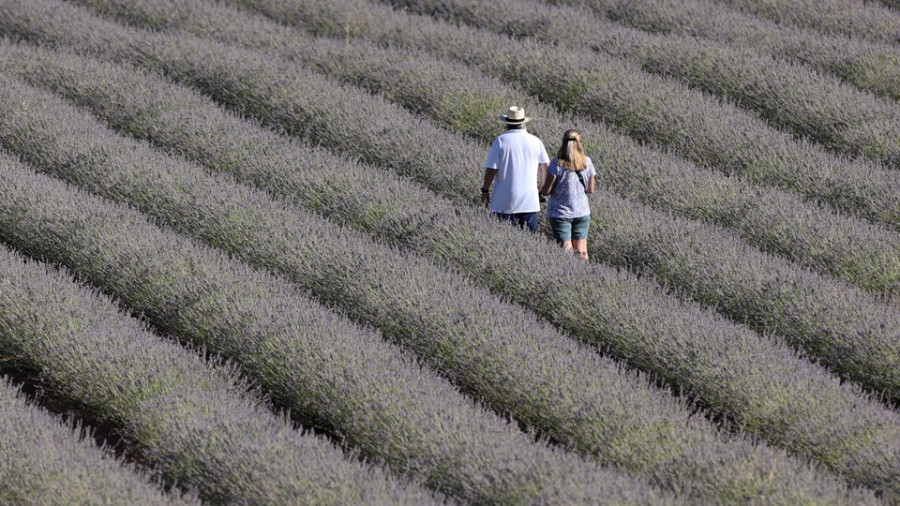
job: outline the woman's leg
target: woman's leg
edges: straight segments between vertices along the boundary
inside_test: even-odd
[[[581,255],[583,259],[588,260],[589,258],[587,250],[587,237],[590,224],[590,216],[586,216],[584,217],[573,219],[571,236],[574,250]]]
[[[573,247],[575,251],[579,254],[586,260],[588,260],[587,243],[587,239],[573,239],[571,242]]]
[[[553,236],[559,245],[563,247],[564,251],[568,252],[573,250],[573,246],[571,238],[571,220],[559,218],[549,218],[549,220]]]

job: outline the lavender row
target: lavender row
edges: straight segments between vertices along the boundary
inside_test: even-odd
[[[547,0],[553,4],[578,5],[587,7],[602,16],[638,29],[666,35],[671,34],[704,37],[741,47],[752,47],[780,59],[798,61],[819,71],[833,74],[860,89],[900,101],[900,52],[892,45],[839,35],[826,35],[818,32],[755,17],[711,0],[641,0],[633,1],[611,0]]]
[[[747,240],[763,249],[879,293],[900,290],[900,236],[856,219],[822,211],[821,206],[801,203],[784,192],[762,189],[745,182],[703,171],[676,158],[645,149],[589,121],[560,114],[479,73],[462,66],[439,61],[415,51],[383,49],[360,43],[302,39],[298,33],[270,26],[228,9],[192,6],[190,12],[180,8],[177,17],[179,25],[204,36],[277,51],[301,63],[377,93],[383,93],[413,112],[420,112],[444,126],[488,143],[496,133],[495,112],[508,103],[522,103],[540,120],[536,133],[551,139],[576,123],[589,143],[600,171],[599,182],[626,196],[696,219],[708,219],[721,225],[738,229]],[[171,9],[159,2],[129,5],[130,16],[152,16]]]
[[[862,38],[873,41],[896,44],[900,43],[900,13],[883,7],[874,2],[858,0],[715,0],[747,13],[782,24],[811,28],[827,34],[839,34],[847,37]]]
[[[146,474],[118,460],[98,447],[90,437],[86,437],[82,426],[66,426],[60,420],[26,401],[15,387],[5,379],[0,378],[0,493],[0,504],[130,504],[151,505],[196,503],[189,499],[166,494],[150,482]],[[19,281],[21,271],[30,269],[21,259],[4,248],[0,248],[0,298],[5,294],[7,285]],[[6,331],[5,326],[0,322],[0,332]]]
[[[572,432],[591,435],[592,451],[613,451],[612,442],[633,454],[617,464],[634,468],[660,457],[668,467],[688,453],[696,461],[695,453],[713,450],[702,461],[719,463],[719,476],[726,476],[726,469],[735,468],[732,479],[743,482],[750,462],[744,451],[775,465],[777,457],[764,458],[771,450],[756,451],[749,445],[725,449],[709,427],[688,419],[686,409],[672,402],[665,392],[649,390],[644,379],[623,375],[615,364],[598,358],[591,349],[580,347],[465,281],[331,225],[272,211],[274,203],[233,195],[230,207],[218,214],[230,216],[228,209],[238,209],[253,226],[243,225],[244,232],[216,215],[207,195],[230,196],[239,191],[211,178],[197,178],[180,186],[174,183],[179,174],[159,174],[159,167],[179,168],[178,160],[144,154],[128,157],[124,153],[102,162],[95,159],[80,180],[96,189],[106,181],[123,179],[108,173],[119,167],[138,164],[132,158],[146,160],[133,170],[147,175],[161,187],[151,191],[140,178],[130,190],[123,182],[114,191],[119,199],[138,194],[146,201],[140,206],[162,221],[178,216],[175,226],[201,234],[206,240],[220,243],[228,251],[282,271],[331,304],[339,305],[352,315],[389,330],[396,340],[405,340],[434,363],[453,366],[445,372],[470,388],[488,395],[501,410],[532,411],[525,419],[573,420],[579,411],[585,421],[550,431],[563,437]],[[89,123],[74,120],[54,107],[45,114],[29,111],[35,122],[55,117],[60,132],[75,132],[84,143],[112,154],[118,149]],[[68,146],[76,140],[32,132],[36,139],[19,149],[31,152],[42,146]],[[671,487],[682,478],[659,464],[655,479],[667,478]],[[338,242],[347,255],[335,260],[332,250],[319,245]],[[78,158],[76,153],[47,154],[42,159]],[[203,172],[182,162],[179,173]],[[504,361],[530,363],[530,369],[518,369]],[[614,394],[614,402],[606,406],[599,393]],[[687,430],[673,439],[671,449],[663,442],[678,430]],[[706,489],[715,490],[723,485],[718,476]],[[755,471],[761,479],[770,471],[762,464]],[[360,193],[362,180],[344,192]],[[204,189],[180,198],[185,188]],[[273,229],[285,230],[280,237],[269,237]],[[231,119],[231,123],[246,132],[247,127]],[[806,472],[799,465],[799,472],[787,472],[791,477]],[[670,459],[664,455],[673,449],[679,452]],[[727,498],[734,490],[717,490]],[[223,236],[241,234],[225,243]],[[569,400],[561,413],[561,399]],[[141,116],[160,126],[142,111]],[[551,363],[556,365],[546,372],[541,371]],[[539,465],[539,455],[529,458]],[[765,484],[759,494],[773,487]],[[71,167],[57,169],[68,174]],[[555,254],[556,246],[546,245]]]
[[[383,93],[409,110],[425,114],[434,121],[488,144],[497,132],[496,111],[503,110],[504,104],[518,103],[541,121],[535,123],[535,133],[549,141],[575,124],[580,129],[598,168],[598,183],[625,196],[695,219],[707,219],[720,225],[737,229],[746,240],[765,250],[878,293],[900,293],[900,235],[857,219],[824,211],[821,206],[804,203],[786,192],[759,187],[709,170],[701,170],[677,158],[644,148],[591,122],[561,114],[480,73],[459,64],[444,62],[417,51],[385,49],[355,41],[333,41],[306,37],[301,33],[217,5],[196,3],[171,5],[163,2],[120,2],[115,5],[126,8],[130,21],[167,19],[164,24],[151,21],[155,29],[179,27],[203,36],[280,53],[300,63],[376,93]],[[470,177],[460,181],[468,189],[477,184],[477,171],[471,171]]]
[[[766,332],[776,330],[793,344],[851,378],[893,397],[898,390],[898,369],[890,363],[897,355],[897,309],[874,301],[867,294],[808,273],[796,272],[789,264],[761,255],[723,230],[631,207],[604,193],[593,201],[604,228],[590,243],[596,256],[616,264],[653,272],[670,284],[685,288],[701,300]],[[479,173],[468,168],[481,164],[483,154],[478,146],[448,134],[366,94],[339,86],[259,54],[215,45],[210,42],[159,36],[166,49],[158,51],[166,55],[165,70],[241,110],[291,133],[313,137],[318,142],[348,150],[365,159],[391,167],[404,174],[426,179],[432,189],[466,201],[475,182],[467,184],[456,167],[463,166],[474,181]],[[394,139],[403,139],[424,148],[416,152],[400,149]],[[345,122],[354,111],[365,111],[371,122]],[[722,264],[716,271],[709,268]]]
[[[648,389],[643,379],[623,375],[615,365],[475,287],[468,282],[351,234],[314,224],[295,234],[287,234],[262,252],[250,251],[246,244],[266,243],[266,239],[252,235],[226,249],[282,271],[324,300],[385,331],[389,336],[413,349],[465,388],[495,407],[585,453],[598,455],[605,463],[638,470],[660,484],[694,496],[713,495],[722,500],[735,499],[745,487],[748,473],[758,478],[754,495],[782,496],[785,503],[835,493],[794,461],[779,473],[788,483],[771,482],[768,476],[780,459],[769,450],[738,441],[725,446],[710,427],[688,416],[684,408],[672,402],[665,393]],[[454,205],[379,171],[322,153],[303,149],[264,130],[224,114],[213,105],[186,91],[161,83],[151,75],[133,71],[131,77],[108,66],[73,59],[66,74],[70,96],[81,90],[79,101],[89,103],[121,129],[153,140],[205,163],[214,171],[229,167],[237,177],[287,197],[306,196],[302,203],[399,242],[411,228],[429,228],[433,217],[461,212]],[[459,267],[484,270],[473,243],[509,242],[506,247],[525,251],[538,250],[528,262],[549,276],[584,283],[584,273],[558,264],[557,246],[501,228],[474,210],[467,210],[460,226],[406,239],[424,252],[441,251],[449,239],[457,245],[453,257],[469,251]],[[297,220],[285,215],[268,218],[249,215],[262,234],[273,228],[290,228]],[[145,204],[163,219],[197,212],[154,199]],[[354,258],[335,259],[332,251],[315,245],[339,242]],[[203,235],[213,241],[232,232],[226,229],[212,229]],[[60,125],[63,131],[91,132],[84,124]],[[39,145],[68,145],[68,141],[40,137]],[[698,474],[697,467],[709,470],[686,482],[684,466]],[[210,228],[209,224],[188,222],[181,225],[191,230]],[[234,205],[247,214],[258,207],[245,203]],[[103,145],[102,139],[86,138],[86,144]],[[161,195],[175,195],[176,189],[160,188]],[[112,161],[111,167],[129,165],[129,160]],[[166,160],[154,165],[172,167],[178,162]],[[305,160],[309,166],[298,168],[295,160]],[[322,167],[342,168],[323,174]],[[229,192],[220,188],[212,193],[223,196]],[[507,277],[516,266],[506,265]],[[164,182],[171,177],[153,177]]]
[[[552,299],[566,298],[565,290],[579,290],[585,288],[578,285],[584,284],[584,274],[577,271],[573,274],[554,266],[555,262],[547,262],[540,259],[558,253],[553,246],[546,254],[530,255],[528,251],[534,251],[535,247],[527,243],[519,244],[512,243],[502,250],[517,252],[517,256],[508,258],[502,271],[495,265],[485,263],[486,259],[476,244],[490,244],[497,241],[497,237],[491,238],[496,232],[482,232],[478,233],[453,231],[449,224],[442,224],[440,220],[431,217],[458,214],[466,211],[454,208],[453,204],[447,203],[440,207],[434,214],[422,212],[422,199],[415,195],[409,197],[410,202],[420,202],[409,214],[398,213],[397,217],[389,220],[387,211],[393,202],[400,204],[398,196],[407,192],[393,190],[383,192],[384,196],[367,209],[361,210],[358,215],[369,218],[362,227],[375,228],[382,222],[382,234],[389,234],[388,230],[400,230],[400,235],[394,239],[402,239],[405,234],[414,234],[408,238],[410,245],[419,244],[427,251],[439,256],[452,259],[467,270],[484,274],[479,278],[488,280],[496,288],[523,300],[519,302],[530,304],[538,311],[547,314],[547,308],[552,305]],[[654,301],[660,301],[663,306],[656,314],[667,321],[670,314],[680,314],[684,317],[696,316],[696,312],[676,304],[673,306],[670,300],[652,290],[648,291],[647,285],[635,283],[627,277],[623,278],[602,268],[592,268],[593,274],[588,275],[589,280],[595,277],[606,280],[604,284],[613,284],[612,288],[603,285],[586,287],[590,293],[576,298],[586,300],[595,300],[601,305],[589,319],[595,327],[587,330],[583,328],[584,314],[574,315],[556,314],[566,326],[582,334],[578,336],[593,342],[605,332],[612,331],[627,340],[634,338],[640,340],[648,339],[652,347],[662,344],[663,337],[661,333],[666,334],[668,325],[661,325],[663,319],[655,322],[641,321],[635,327],[635,321],[639,321],[649,313],[642,305],[648,303],[652,306]],[[373,189],[355,199],[349,199],[354,194],[352,180],[341,182],[340,177],[335,181],[335,174],[328,177],[308,177],[304,179],[319,180],[324,184],[323,191],[298,191],[297,194],[309,195],[308,205],[325,209],[342,209],[347,207],[351,208],[359,204],[351,204],[345,200],[364,202],[373,198]],[[213,166],[230,167],[235,170],[254,159],[243,152],[249,146],[265,145],[259,138],[244,141],[238,140],[235,145],[236,150],[229,153],[215,155],[211,152],[203,152],[193,155],[200,159],[211,156],[209,163]],[[121,126],[124,130],[134,132],[140,135],[147,135],[157,140],[163,135],[159,131],[169,113],[162,116],[148,116],[148,109],[142,109],[137,111],[131,110],[129,105],[121,108],[137,121]],[[702,333],[709,332],[715,336],[725,336],[725,348],[732,347],[732,343],[747,343],[749,339],[765,349],[771,345],[765,340],[760,340],[751,333],[733,327],[724,334],[716,325],[720,324],[729,329],[725,322],[709,323],[715,328],[707,328]],[[269,181],[270,185],[266,188],[277,192],[279,188],[288,186],[280,170],[276,170],[250,177],[260,182]],[[623,308],[608,297],[619,291],[629,293],[633,292],[646,294],[644,300],[638,295],[634,308]],[[198,129],[205,121],[200,124],[185,125],[182,130],[166,135],[171,139],[176,139],[172,145],[174,150],[190,136],[189,132]],[[530,265],[546,265],[536,271],[535,278],[522,279],[520,266],[522,260],[518,255],[526,255],[530,257],[526,262]],[[288,153],[288,158],[283,160],[294,160],[277,168],[288,174],[298,171],[295,167],[297,159],[306,159],[306,156],[292,156]],[[671,354],[672,349],[668,354],[660,350],[643,350],[639,348],[626,351],[626,355],[631,355],[649,353],[650,357]],[[772,390],[773,384],[763,388],[766,392],[760,395],[770,398],[783,398],[791,393],[778,393],[778,388]],[[220,117],[215,116],[212,111],[202,111],[195,116],[202,118],[216,118],[209,123],[217,126],[225,120]],[[784,375],[791,378],[789,390],[793,389],[793,380],[797,374],[807,377],[809,381],[822,385],[821,381],[813,380],[809,373],[792,372]],[[207,132],[198,134],[200,139],[219,139],[226,137],[223,132]],[[332,202],[330,207],[326,198],[328,188],[332,188],[331,193],[343,188],[342,194],[337,196],[338,202]],[[123,92],[121,86],[118,93],[111,92],[108,86],[94,92],[101,96],[117,96]],[[547,293],[551,302],[540,300],[538,306],[530,294]],[[823,398],[833,396],[824,394],[813,394],[810,401],[804,401],[804,411],[809,402],[815,403]],[[161,105],[163,111],[191,109],[182,103],[176,106]],[[384,175],[362,178],[367,186],[384,179]],[[800,444],[795,440],[794,449],[804,446],[816,446],[820,443],[808,442]],[[748,354],[762,356],[771,355],[770,351],[747,351]],[[847,426],[841,431],[850,430],[868,432],[864,424],[854,429]],[[771,372],[758,372],[757,378],[770,378],[774,376]],[[443,324],[434,331],[437,336],[446,331],[447,324]],[[183,117],[177,119],[170,117],[169,121],[182,125],[187,120]],[[153,117],[155,121],[149,121],[142,129],[140,118]],[[519,235],[507,231],[508,241],[515,241]],[[410,320],[412,325],[416,325],[416,319],[420,319],[416,310]],[[834,429],[833,420],[829,419],[823,429]],[[736,332],[744,337],[726,338],[729,332]],[[139,101],[153,104],[158,98],[145,98]],[[603,320],[611,314],[616,320],[606,324]],[[245,125],[236,127],[237,131],[246,132],[249,128]],[[742,397],[748,393],[741,388],[734,388]],[[859,421],[858,415],[849,415],[847,420],[853,419],[855,423]],[[312,163],[315,169],[329,164],[328,163]],[[223,61],[231,69],[239,68],[232,65],[236,62]],[[702,314],[698,317],[704,321],[710,322],[710,317]],[[827,442],[828,452],[833,450],[830,437]],[[647,338],[646,326],[655,327],[655,331],[651,330]],[[463,223],[478,223],[473,219],[463,219]],[[436,204],[428,200],[425,204],[429,209]],[[172,90],[157,93],[164,95],[172,95]],[[804,420],[802,424],[819,424],[809,420]],[[345,162],[339,162],[334,165],[341,167],[345,166]],[[737,415],[742,418],[748,416],[747,412]],[[559,286],[553,287],[553,283],[563,283]],[[406,322],[396,323],[400,328]],[[551,297],[556,293],[560,293],[560,297]],[[737,402],[737,406],[744,406],[743,402]],[[296,187],[298,183],[295,179],[292,186]],[[320,99],[325,97],[312,97],[312,100]],[[358,134],[348,135],[358,139]],[[757,385],[753,388],[758,391],[761,387]],[[718,392],[717,396],[721,397],[724,392]],[[120,107],[109,107],[110,111]],[[672,379],[671,371],[666,375]],[[220,60],[221,54],[213,59]],[[278,152],[281,148],[268,151]],[[319,123],[320,128],[328,126]],[[331,129],[329,128],[322,128],[323,132]],[[621,345],[627,347],[631,345],[626,343]],[[873,408],[878,412],[882,408]],[[689,323],[684,328],[692,327]],[[632,330],[636,335],[629,335]],[[299,180],[303,181],[302,177],[298,175]],[[619,288],[614,286],[625,284]],[[253,88],[248,86],[245,91]],[[238,165],[236,160],[242,160]],[[546,268],[547,274],[542,274]],[[102,105],[95,108],[102,109]],[[347,173],[353,175],[355,171]],[[593,307],[587,310],[594,311]],[[708,347],[715,349],[714,345]],[[808,454],[804,448],[803,453]],[[365,110],[364,106],[359,110]],[[336,132],[339,136],[342,132]],[[494,257],[492,261],[498,261]],[[809,371],[815,371],[815,367]],[[711,386],[704,382],[707,387]]]
[[[900,229],[900,202],[894,197],[900,190],[900,173],[869,163],[837,157],[810,143],[773,130],[755,116],[711,97],[696,93],[675,82],[644,74],[634,66],[560,47],[545,45],[438,22],[426,16],[414,16],[368,0],[355,0],[274,2],[270,0],[229,0],[233,3],[251,6],[278,20],[291,23],[319,34],[367,39],[380,44],[417,48],[473,66],[555,104],[560,110],[582,112],[595,121],[610,122],[631,136],[677,151],[696,163],[755,181],[795,191],[814,202],[825,202],[834,207]]]
[[[743,106],[756,109],[768,122],[792,129],[796,134],[811,138],[831,149],[868,157],[900,167],[900,107],[863,93],[832,78],[811,72],[797,65],[739,51],[719,43],[678,36],[659,36],[624,27],[592,15],[588,9],[546,6],[535,0],[524,6],[516,0],[501,2],[484,2],[480,0],[429,1],[417,0],[390,0],[389,3],[412,12],[446,18],[455,23],[466,23],[515,36],[562,44],[577,50],[588,45],[615,58],[631,59],[643,69],[666,75],[674,75],[694,86],[715,94],[733,97]],[[76,0],[81,3],[105,10],[127,11],[127,2],[111,2],[107,0]],[[162,18],[168,26],[172,19]]]
[[[309,91],[297,86],[297,69],[269,67],[258,62],[273,61],[255,53],[218,47],[214,42],[191,41],[190,37],[184,36],[177,39],[161,36],[153,41],[143,38],[131,44],[145,48],[152,48],[158,54],[165,54],[164,69],[169,72],[214,93],[224,100],[237,96],[247,99],[238,101],[242,111],[265,118],[270,111],[277,111],[276,115],[294,116],[295,122],[283,123],[282,127],[288,131],[303,132],[324,132],[328,136],[315,139],[320,142],[331,143],[340,138],[354,139],[354,146],[373,136],[364,133],[369,129],[373,129],[375,141],[382,143],[362,147],[367,155],[384,151],[393,167],[397,167],[404,151],[397,147],[403,145],[383,134],[403,128],[402,135],[396,136],[412,145],[427,146],[438,140],[447,153],[416,152],[417,162],[422,164],[419,169],[445,158],[457,163],[461,160],[474,160],[458,153],[448,152],[454,149],[454,143],[448,141],[455,136],[445,134],[426,142],[415,141],[422,132],[435,133],[434,128],[421,121],[411,117],[406,121],[392,121],[400,111],[375,107],[378,101],[364,95],[361,101],[353,99],[353,95],[342,95],[337,103],[346,103],[349,111],[356,111],[371,120],[366,122],[329,122],[327,109],[309,109],[309,103],[326,103],[344,89],[331,83],[323,88],[322,94],[309,96]],[[665,345],[668,336],[664,333],[646,343],[647,347],[634,345],[651,335],[655,335],[666,326],[653,323],[648,325],[652,330],[642,332],[643,327],[636,327],[631,319],[625,316],[624,333],[631,339],[630,332],[636,332],[635,340],[626,338],[617,352],[629,357],[640,356],[648,369],[659,370],[659,362],[666,353],[652,351],[654,346]],[[507,287],[521,281],[524,287],[518,293],[535,293],[534,283],[530,280],[520,281],[517,275],[496,281],[502,291],[514,295],[518,292]],[[573,329],[586,339],[595,341],[599,337],[607,338],[608,332],[585,331],[579,320],[568,320]],[[114,25],[104,25],[100,32],[110,34],[112,40],[127,40],[133,32]],[[642,233],[649,233],[647,242],[651,245],[658,240],[653,231],[661,224],[651,222]],[[459,178],[445,171],[438,175],[423,173],[424,176],[450,182]],[[641,216],[639,210],[618,211],[619,216],[639,224],[641,220],[630,220],[635,215]],[[739,346],[749,341],[743,338],[722,340],[723,347]],[[711,388],[711,381],[696,381],[691,388]],[[280,86],[268,80],[285,78],[291,82],[291,86]],[[721,342],[723,332],[712,330],[710,338]],[[755,380],[769,380],[774,374],[758,373]],[[623,330],[613,323],[613,336],[623,336]],[[641,310],[637,315],[638,322],[653,313]],[[697,357],[685,357],[674,362],[694,363]],[[609,328],[610,322],[602,319],[595,324],[602,328]],[[707,346],[697,350],[701,356],[717,346]],[[784,397],[770,391],[762,397],[772,399]],[[603,300],[601,289],[597,297],[578,297],[584,300]],[[670,367],[663,365],[664,376],[672,377],[673,372]],[[724,359],[720,354],[714,353],[710,360],[714,363]],[[681,347],[676,346],[669,349],[676,355],[685,352]],[[75,10],[66,14],[67,18],[77,18],[80,11]],[[739,397],[745,394],[744,389],[737,388],[732,395]],[[693,236],[688,230],[679,234],[688,240]],[[78,24],[82,26],[89,23],[89,18],[83,16]],[[831,453],[833,439],[829,438],[825,444]],[[685,376],[689,377],[691,372],[700,373],[692,368],[686,368]],[[485,278],[489,280],[497,275],[491,269]],[[298,130],[299,125],[309,126],[312,130],[304,131]],[[639,241],[636,245],[638,251],[646,250]],[[605,311],[622,317],[625,312]],[[141,60],[145,63],[153,63],[154,58]],[[677,313],[677,310],[662,310],[663,313]],[[642,286],[646,289],[648,285],[636,285],[639,294]],[[523,303],[535,304],[526,297]],[[301,75],[314,79],[308,72]],[[783,376],[794,378],[793,372]],[[481,159],[482,154],[479,149],[477,159]],[[176,48],[178,44],[186,44],[180,49]],[[670,298],[661,299],[671,304]],[[270,96],[260,90],[269,90]],[[375,214],[384,214],[379,208]],[[728,364],[729,376],[733,372]],[[790,389],[795,386],[792,379]],[[602,311],[596,317],[604,316]],[[808,407],[804,402],[803,411]],[[768,347],[768,339],[763,342]],[[619,309],[615,303],[612,308]]]
[[[99,420],[118,428],[142,460],[152,465],[169,481],[194,490],[206,501],[257,504],[279,502],[366,503],[392,501],[415,504],[429,499],[422,491],[402,488],[380,473],[347,459],[326,440],[294,431],[288,422],[267,412],[235,382],[235,373],[209,364],[177,345],[154,336],[141,323],[127,317],[106,298],[73,283],[68,276],[49,274],[38,264],[27,264],[24,268],[3,270],[10,278],[0,295],[3,349],[18,366],[39,371],[45,383],[88,410]],[[61,257],[63,244],[77,248],[72,253],[87,265],[93,256],[104,257],[111,276],[127,269],[108,242],[115,233],[125,234],[133,243],[147,237],[130,212],[83,198],[62,184],[31,172],[3,156],[0,177],[2,239],[30,254],[54,260]],[[192,267],[169,254],[165,242],[156,243],[156,257],[186,270]],[[48,251],[35,247],[42,241],[58,244],[60,248]],[[155,280],[161,284],[173,282],[172,278]],[[104,269],[96,263],[86,268]]]
[[[642,70],[679,79],[692,87],[736,103],[759,114],[764,121],[820,144],[831,151],[864,157],[900,169],[900,106],[892,101],[880,99],[843,83],[839,79],[811,71],[796,63],[776,60],[745,47],[738,49],[713,41],[678,35],[661,36],[626,27],[594,15],[591,10],[570,6],[549,6],[537,0],[484,2],[480,0],[384,0],[398,8],[517,37],[565,46],[577,50],[588,47],[613,58],[620,58],[640,66]]]
[[[425,371],[374,332],[342,330],[342,340],[334,335],[336,323],[321,315],[300,319],[302,308],[283,300],[275,310],[288,314],[255,328],[218,329],[231,319],[230,315],[251,313],[259,321],[262,309],[244,307],[221,309],[217,315],[196,315],[205,322],[214,317],[225,321],[214,326],[203,325],[182,339],[204,339],[203,344],[240,363],[252,378],[288,407],[359,447],[366,455],[383,461],[395,470],[425,479],[430,486],[466,501],[499,502],[630,503],[666,499],[647,486],[601,469],[597,464],[533,441],[515,425],[474,405],[444,381]],[[383,303],[382,313],[396,314],[416,291],[400,279],[426,286],[441,278],[441,272],[412,257],[403,257],[312,215],[279,205],[262,193],[207,174],[201,169],[155,153],[142,144],[122,139],[50,97],[11,84],[6,87],[12,96],[4,105],[11,121],[2,126],[8,145],[45,170],[114,199],[134,205],[158,220],[265,268],[283,271],[305,288],[330,295],[329,303],[343,301],[349,313],[373,311],[370,307],[353,308],[350,301],[365,304],[375,289],[394,280],[404,291]],[[209,272],[244,291],[259,295],[257,301],[279,301],[277,277],[270,280],[238,279],[236,272]],[[180,296],[157,294],[161,301],[133,301],[134,293],[118,293],[138,312]],[[201,278],[185,280],[187,292],[212,282]],[[427,300],[431,313],[445,310],[440,301]],[[16,110],[14,104],[20,101],[45,104]],[[420,318],[428,318],[427,306],[411,310]],[[328,245],[336,242],[342,245],[339,259]],[[317,357],[334,357],[328,363]],[[52,117],[54,127],[44,127]],[[274,348],[279,357],[268,357]],[[160,317],[159,324],[172,320]]]

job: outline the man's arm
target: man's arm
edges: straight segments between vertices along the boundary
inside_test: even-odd
[[[544,194],[544,189],[546,186],[548,178],[552,184],[553,177],[549,175],[547,169],[550,165],[547,163],[539,163],[539,177],[538,188],[539,194]]]
[[[490,187],[494,179],[498,169],[485,168],[484,179],[482,187],[482,196],[481,194],[482,203],[488,208],[490,201]]]

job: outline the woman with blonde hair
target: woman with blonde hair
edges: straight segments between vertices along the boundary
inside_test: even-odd
[[[587,236],[590,224],[590,211],[587,195],[593,191],[596,172],[590,158],[585,155],[580,134],[577,130],[567,130],[563,136],[561,145],[556,156],[550,163],[544,175],[541,195],[548,196],[548,216],[554,238],[567,251],[573,251],[587,260]]]

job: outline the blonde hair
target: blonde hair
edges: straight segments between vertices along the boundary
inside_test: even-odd
[[[587,163],[580,134],[577,130],[571,129],[563,133],[562,142],[557,154],[560,166],[577,172],[586,169]]]

